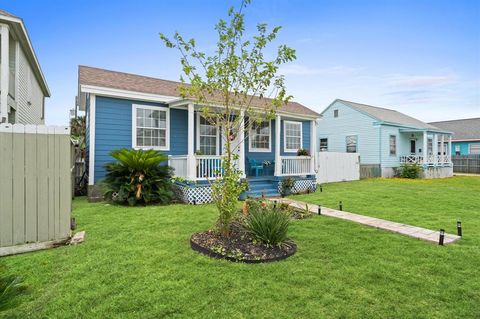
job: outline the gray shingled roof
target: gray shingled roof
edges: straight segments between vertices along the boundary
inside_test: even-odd
[[[9,16],[9,17],[18,18],[18,17],[4,10],[0,9],[0,15]]]
[[[374,118],[380,121],[385,122],[402,125],[409,127],[420,129],[428,129],[441,131],[441,129],[437,127],[424,122],[397,111],[389,109],[363,104],[353,102],[339,99],[335,100],[342,103],[361,112],[365,113]]]
[[[453,131],[453,140],[468,140],[475,139],[480,140],[480,118],[471,118],[469,119],[464,119],[454,120],[435,122],[430,123],[430,124],[449,131]]]
[[[180,96],[179,91],[179,87],[182,83],[174,81],[166,80],[127,73],[108,70],[79,65],[79,85],[89,85],[110,88],[139,92],[171,96]],[[291,101],[286,104],[281,105],[277,110],[286,112],[305,115],[313,117],[319,117],[318,113],[299,103]],[[269,104],[271,99],[255,97],[252,101],[252,105],[259,108]],[[215,100],[215,95],[212,99]]]

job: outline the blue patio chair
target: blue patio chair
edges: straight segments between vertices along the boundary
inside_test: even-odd
[[[259,175],[260,170],[263,174],[264,168],[262,163],[258,164],[256,160],[252,159],[249,158],[248,161],[250,173],[251,171],[255,171],[255,176],[259,176]]]

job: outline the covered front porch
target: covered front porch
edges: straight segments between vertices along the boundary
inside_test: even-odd
[[[451,155],[451,148],[452,138],[451,134],[447,134],[439,132],[426,130],[416,130],[405,129],[400,130],[401,140],[403,141],[399,160],[401,164],[418,164],[427,167],[447,167],[452,166]]]
[[[233,151],[238,157],[234,164],[243,172],[243,178],[267,177],[306,176],[315,175],[315,168],[314,159],[316,134],[315,119],[307,119],[288,114],[277,114],[275,118],[264,123],[261,127],[254,129],[250,128],[242,122],[239,130],[232,141]],[[202,121],[201,113],[196,105],[190,103],[185,106],[188,113],[188,137],[187,154],[169,155],[168,163],[174,170],[174,175],[190,181],[202,181],[222,177],[222,156],[225,146],[225,139],[218,128]],[[308,149],[310,155],[297,156],[298,149]],[[172,143],[176,142],[173,134]]]

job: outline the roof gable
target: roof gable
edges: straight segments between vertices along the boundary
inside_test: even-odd
[[[87,85],[137,92],[176,97],[180,97],[178,87],[185,84],[179,82],[132,74],[108,70],[85,66],[79,66],[79,85]],[[299,103],[295,102],[289,102],[277,108],[279,111],[314,117],[319,117],[318,113]],[[256,107],[264,107],[271,99],[266,98],[254,97],[251,104]]]

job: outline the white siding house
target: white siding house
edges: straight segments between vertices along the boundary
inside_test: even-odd
[[[26,30],[22,19],[4,11],[0,10],[0,123],[40,124],[44,124],[44,103],[45,97],[49,97],[50,93]]]
[[[423,166],[423,177],[444,177],[452,175],[451,150],[451,132],[439,128],[393,110],[337,99],[322,112],[318,127],[318,147],[319,151],[340,152],[351,152],[360,154],[361,169],[373,171],[375,176],[389,177],[393,176],[397,168],[404,163],[416,163]]]

